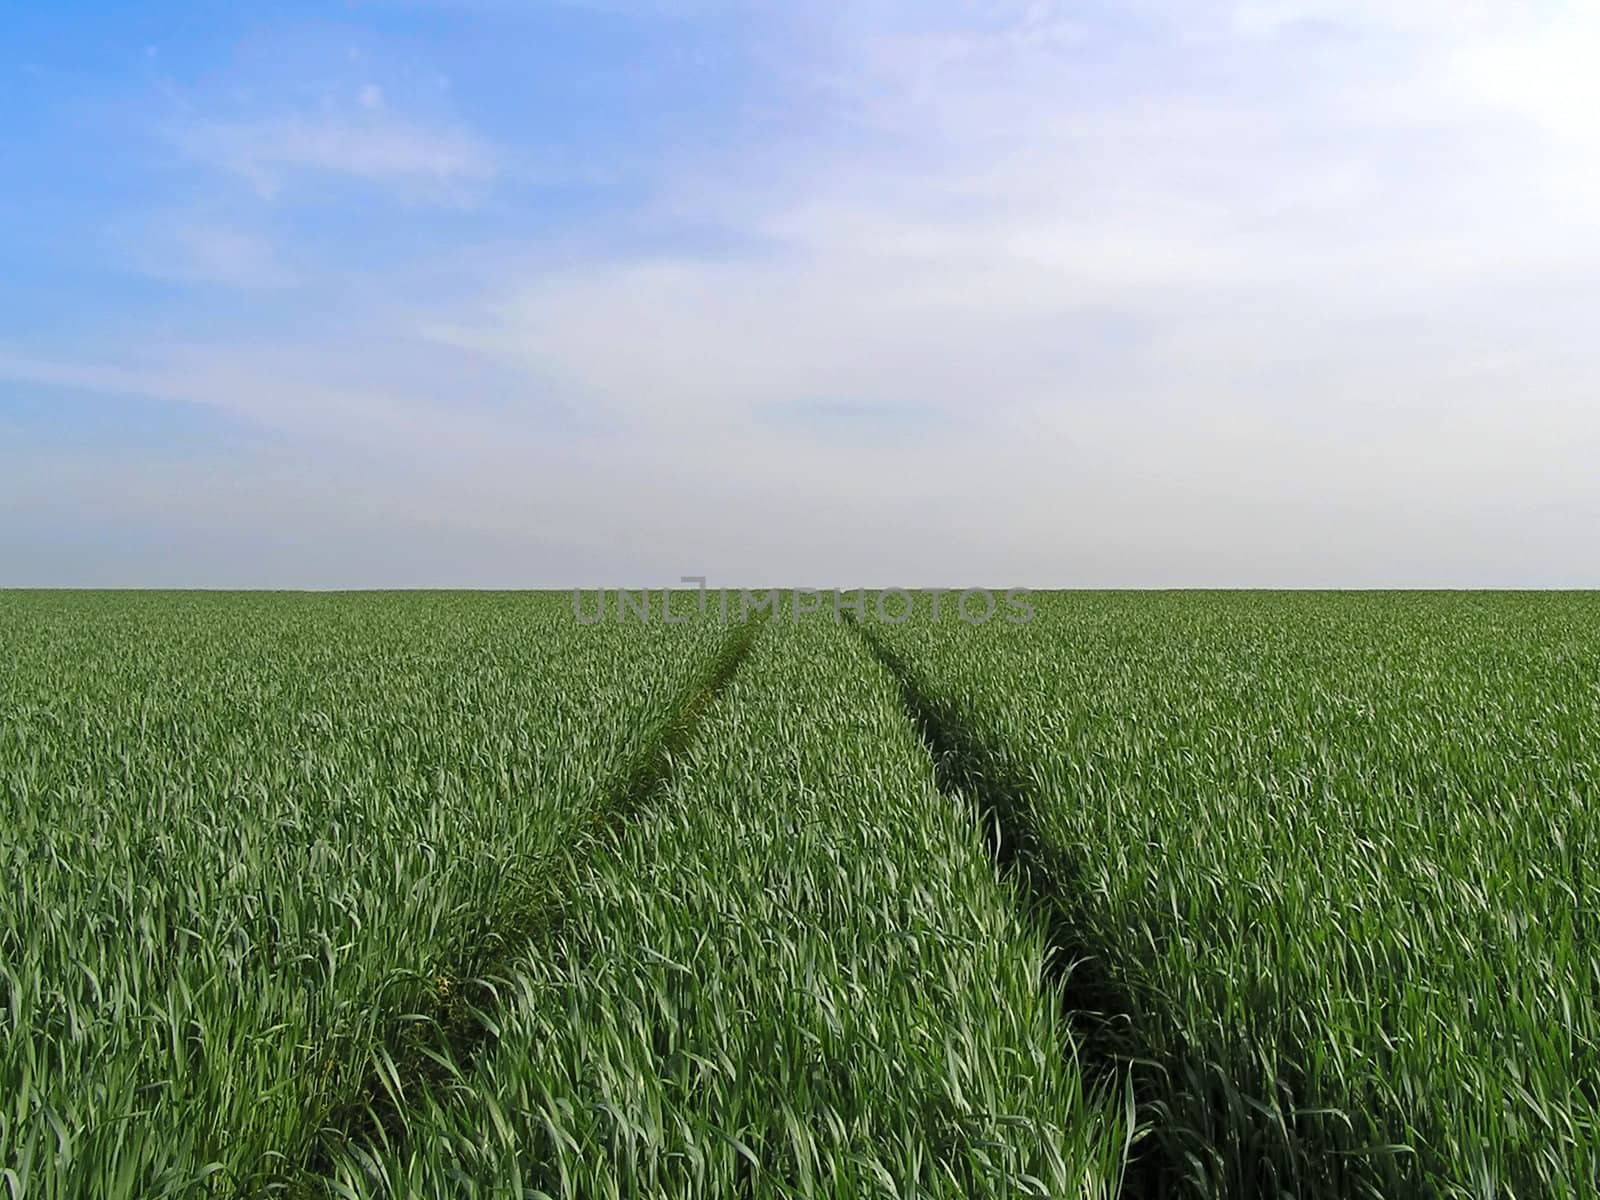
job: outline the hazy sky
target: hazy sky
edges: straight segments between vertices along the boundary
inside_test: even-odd
[[[951,0],[453,0],[332,4],[0,3],[0,584],[326,586],[655,585],[702,573],[715,584],[1600,586],[1600,5],[1460,0],[1118,0],[1114,3],[956,3]]]

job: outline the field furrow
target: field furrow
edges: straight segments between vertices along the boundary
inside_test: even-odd
[[[524,932],[518,925],[548,892],[546,878],[614,781],[638,763],[726,632],[714,626],[577,626],[566,596],[101,594],[9,596],[0,611],[0,873],[8,900],[0,914],[0,1158],[12,1190],[36,1199],[253,1194],[291,1177],[367,1091],[397,1017],[434,1012],[459,981],[481,977]]]
[[[314,1190],[353,1143],[403,1141],[408,1129],[407,1109],[413,1097],[466,1076],[476,1055],[496,1033],[500,1005],[515,981],[511,974],[517,957],[556,935],[571,897],[572,868],[600,845],[624,834],[627,822],[636,818],[657,791],[667,785],[706,710],[730,683],[750,650],[760,627],[746,623],[728,632],[714,657],[688,685],[650,737],[568,825],[568,839],[552,853],[514,911],[505,911],[491,941],[456,960],[473,964],[470,969],[439,977],[422,1010],[397,1014],[388,1034],[373,1050],[368,1078],[344,1108],[325,1122],[299,1188]]]
[[[1144,1060],[1137,1091],[1164,1188],[1186,1195],[1557,1197],[1600,1195],[1600,972],[1592,914],[1600,910],[1600,724],[1600,607],[1591,596],[1166,594],[1037,596],[1038,620],[1026,625],[933,622],[925,596],[917,620],[875,630],[907,668],[947,732],[958,731],[987,786],[1007,796],[1047,896],[1109,987],[1101,1011],[1128,1060]]]
[[[354,1195],[755,1196],[1115,1196],[1128,1137],[1123,1095],[1086,1095],[1044,966],[1045,946],[996,870],[968,807],[941,794],[891,681],[853,635],[826,622],[772,627],[718,701],[661,793],[578,877],[559,932],[516,964],[491,1045],[458,1081],[423,1098],[405,1140],[352,1148],[337,1183]]]
[[[1036,823],[1036,808],[1025,783],[1009,765],[1003,751],[986,744],[972,729],[957,703],[934,696],[918,674],[871,624],[851,623],[898,686],[907,715],[927,746],[941,791],[970,807],[974,821],[985,831],[998,870],[1014,886],[1027,918],[1041,930],[1047,950],[1045,973],[1059,995],[1062,1014],[1078,1041],[1080,1067],[1093,1086],[1132,1087],[1146,1108],[1160,1101],[1163,1079],[1142,1059],[1127,984],[1108,973],[1113,956],[1093,943],[1076,894],[1078,870],[1053,848]],[[1159,1138],[1140,1138],[1126,1166],[1121,1195],[1129,1200],[1163,1194],[1182,1167],[1167,1159],[1173,1147]]]

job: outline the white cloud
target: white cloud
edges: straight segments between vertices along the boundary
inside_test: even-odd
[[[685,571],[793,582],[936,582],[979,578],[1042,584],[1417,584],[1600,583],[1587,543],[1600,516],[1600,421],[1590,315],[1600,298],[1600,236],[1583,183],[1596,158],[1581,48],[1589,20],[1573,10],[1321,0],[1173,5],[1136,2],[1096,21],[1069,5],[927,6],[882,2],[840,9],[816,44],[783,43],[782,95],[812,118],[719,150],[675,146],[648,210],[557,247],[535,234],[489,261],[475,299],[396,285],[347,347],[218,342],[165,348],[121,368],[0,354],[0,377],[218,406],[244,421],[349,453],[364,512],[434,510],[452,533],[534,546],[533,529],[604,549],[622,579],[668,580]],[[457,129],[410,124],[357,96],[357,110],[197,126],[191,152],[269,192],[334,175],[442,196],[491,180],[499,156]],[[461,363],[484,360],[521,381],[489,405],[472,402]],[[540,408],[551,396],[583,413],[591,431],[578,440],[549,437]],[[248,276],[251,248],[222,239],[192,255]],[[717,234],[715,252],[670,237],[684,226]],[[873,414],[866,434],[840,428],[839,412]],[[435,260],[459,262],[461,246],[434,246]]]
[[[155,219],[133,233],[125,225],[118,236],[119,245],[131,245],[131,258],[136,268],[153,277],[178,282],[212,284],[252,290],[286,288],[300,281],[296,272],[284,262],[272,239],[262,234],[248,231],[195,214],[178,214]]]
[[[741,148],[742,163],[716,163],[677,181],[668,209],[713,217],[763,249],[749,255],[628,257],[507,283],[476,316],[454,314],[430,330],[438,339],[502,356],[648,425],[682,428],[686,421],[736,419],[742,408],[810,397],[906,397],[960,411],[978,404],[1014,408],[1067,403],[1082,380],[1064,368],[1087,357],[1121,364],[1131,378],[1155,365],[1147,346],[1198,324],[1235,349],[1236,369],[1289,352],[1322,330],[1390,324],[1492,298],[1498,290],[1565,286],[1578,263],[1600,264],[1600,244],[1585,207],[1527,186],[1567,171],[1565,159],[1518,142],[1515,180],[1483,155],[1483,118],[1439,76],[1424,79],[1447,118],[1414,137],[1407,112],[1385,127],[1363,106],[1373,73],[1358,49],[1340,47],[1309,76],[1257,59],[1311,52],[1298,42],[1253,49],[1254,31],[1220,57],[1253,77],[1240,95],[1213,88],[1200,101],[1149,80],[1150,57],[1175,51],[1161,41],[1124,52],[1132,65],[1107,77],[1095,49],[1080,57],[1046,5],[977,32],[895,33],[852,52],[853,112],[904,135],[892,145]],[[1279,36],[1313,13],[1377,22],[1384,14],[1356,3],[1276,5]],[[1145,343],[1106,348],[1096,330],[1105,324],[1144,330]],[[1177,385],[1185,365],[1167,355],[1175,404],[1208,402]],[[1391,343],[1350,343],[1351,352],[1406,355],[1400,334]],[[1494,338],[1493,317],[1461,328]],[[1449,62],[1453,44],[1444,42],[1434,60]],[[1072,76],[1091,68],[1095,88]]]
[[[1582,154],[1592,164],[1600,155],[1600,78],[1593,67],[1600,52],[1600,13],[1575,9],[1562,16],[1507,36],[1463,45],[1452,54],[1450,64],[1466,95],[1524,118],[1536,128],[1558,139],[1562,152]]]
[[[964,560],[1095,562],[1098,581],[1380,582],[1512,582],[1537,565],[1544,580],[1592,579],[1573,557],[1600,511],[1600,414],[1589,393],[1600,362],[1585,333],[1600,245],[1587,203],[1567,189],[1573,149],[1519,134],[1516,120],[1536,115],[1553,132],[1590,119],[1525,87],[1537,70],[1463,73],[1504,12],[1392,14],[1375,4],[1246,5],[1248,19],[1166,22],[1136,45],[1087,47],[1043,9],[978,31],[895,32],[854,48],[831,95],[874,136],[778,145],[684,173],[665,197],[667,211],[714,216],[759,249],[747,254],[630,256],[509,282],[479,310],[436,322],[433,337],[519,363],[682,453],[686,441],[734,442],[743,469],[832,496],[855,491],[872,537],[902,537],[920,518],[886,507],[883,481],[851,476],[832,442],[811,458],[802,422],[765,443],[749,417],[774,405],[841,402],[929,407],[949,420],[890,459],[863,446],[854,466],[960,489],[975,527],[921,517],[922,554],[957,545]],[[1563,25],[1528,18],[1529,53],[1561,79]],[[1199,23],[1224,79],[1184,61]],[[1360,31],[1393,47],[1374,57]]]
[[[1271,36],[1312,28],[1328,28],[1372,35],[1441,37],[1485,30],[1503,21],[1509,7],[1492,0],[1412,0],[1400,5],[1381,0],[1240,0],[1231,7],[1232,26],[1237,31],[1250,36]]]
[[[426,446],[431,454],[528,440],[511,421],[465,404],[442,403],[435,394],[406,387],[394,378],[403,368],[380,380],[357,360],[373,348],[355,344],[344,350],[237,343],[223,346],[184,345],[110,362],[33,356],[0,347],[0,379],[66,389],[192,405],[222,412],[258,428],[290,435],[313,444],[405,454]]]
[[[200,161],[248,181],[262,196],[278,196],[297,178],[340,177],[401,189],[407,198],[457,201],[467,197],[496,176],[497,156],[486,142],[461,128],[412,123],[366,101],[365,91],[360,113],[322,112],[244,120],[199,122],[182,129],[177,137],[185,151]]]

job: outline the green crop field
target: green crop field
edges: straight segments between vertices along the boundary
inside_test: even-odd
[[[1104,1020],[1086,1023],[1086,1039],[1139,1068],[1135,1073],[1155,1165],[1188,1195],[1591,1196],[1600,1193],[1600,762],[1600,601],[1576,596],[1177,595],[1037,597],[1037,623],[963,628],[912,620],[881,637],[932,724],[1022,841],[1025,874],[1074,952],[1093,959],[1088,991]]]
[[[1046,593],[977,625],[925,595],[903,621],[824,603],[809,614],[676,600],[687,622],[576,618],[570,593],[38,593],[0,593],[0,1197],[213,1197],[1600,1197],[1600,598],[1586,594]]]

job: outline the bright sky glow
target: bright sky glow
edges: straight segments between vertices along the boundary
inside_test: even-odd
[[[8,5],[0,15],[0,480],[0,584],[323,586],[657,585],[699,573],[720,584],[1090,586],[1600,586],[1600,9],[1588,4],[1353,0],[743,3],[738,0],[374,0],[346,5],[157,3]]]

